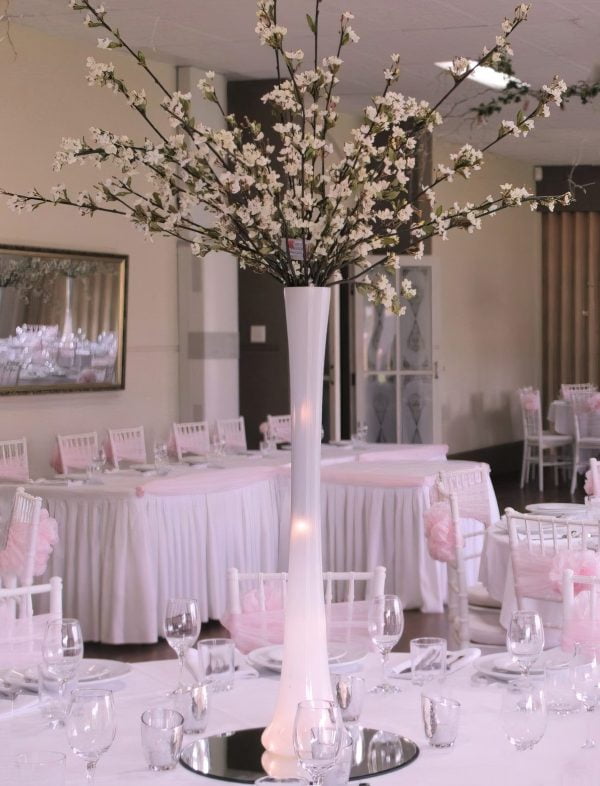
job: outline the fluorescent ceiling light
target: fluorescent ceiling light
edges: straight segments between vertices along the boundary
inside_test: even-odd
[[[471,74],[467,78],[494,89],[500,90],[504,89],[511,80],[520,84],[524,84],[515,77],[495,70],[487,66],[477,66]],[[452,61],[444,61],[442,62],[436,62],[435,65],[445,70],[452,68]],[[476,61],[468,60],[468,68],[470,69],[476,66]]]

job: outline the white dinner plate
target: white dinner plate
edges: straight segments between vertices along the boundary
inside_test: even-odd
[[[106,682],[123,676],[131,671],[131,665],[124,662],[107,659],[100,659],[84,658],[81,663],[77,675],[78,682],[84,684]],[[37,690],[38,675],[36,667],[30,667],[24,670],[14,669],[3,672],[2,678],[12,684],[32,690]]]
[[[332,644],[330,647],[329,665],[331,669],[350,666],[361,661],[367,656],[367,652],[364,646],[358,645]],[[282,659],[283,647],[280,645],[269,645],[252,651],[247,656],[248,661],[258,668],[266,668],[272,671],[280,672],[282,667]]]
[[[493,653],[479,657],[474,663],[475,670],[489,679],[506,682],[517,678],[521,675],[521,671],[511,655],[507,652]],[[559,658],[567,659],[563,652],[558,647],[544,651],[536,661],[530,672],[531,676],[542,676],[544,673],[544,664],[548,662],[555,662]]]
[[[573,515],[579,513],[585,513],[587,509],[584,504],[559,502],[556,503],[545,502],[526,505],[526,511],[542,515],[559,516]]]

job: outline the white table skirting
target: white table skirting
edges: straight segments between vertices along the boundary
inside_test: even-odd
[[[530,751],[516,752],[505,737],[500,712],[504,688],[498,684],[473,685],[474,667],[468,666],[448,678],[446,688],[461,704],[459,730],[455,748],[437,751],[428,745],[424,735],[420,704],[420,689],[405,681],[400,682],[403,693],[388,697],[367,693],[360,725],[400,733],[414,740],[420,748],[420,756],[405,768],[377,777],[376,782],[382,786],[479,786],[483,783],[487,786],[597,786],[600,763],[600,749],[582,751],[587,713],[582,712],[566,717],[549,716],[545,737]],[[112,746],[99,760],[96,778],[97,786],[146,786],[159,783],[169,786],[209,783],[206,779],[188,771],[180,765],[170,772],[150,773],[146,767],[140,742],[140,715],[146,708],[167,705],[165,693],[173,687],[177,677],[177,666],[175,660],[133,664],[132,673],[112,683],[117,714],[117,736]],[[67,754],[67,786],[80,786],[84,781],[84,762],[70,751],[63,728],[51,731],[44,726],[36,708],[11,720],[0,720],[0,769],[3,786],[23,786],[23,782],[11,779],[9,764],[18,753],[36,750],[57,750]],[[258,679],[237,680],[231,692],[213,694],[207,734],[221,733],[238,729],[265,726],[273,712],[278,682],[272,675]],[[368,687],[374,685],[379,673],[375,657],[370,655],[363,668]],[[600,715],[591,715],[596,737],[600,736]],[[406,655],[392,654],[392,664],[406,659]],[[184,745],[195,738],[187,734]]]

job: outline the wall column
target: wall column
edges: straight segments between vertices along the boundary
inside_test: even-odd
[[[237,260],[231,255],[224,253],[211,253],[202,260],[193,257],[187,243],[178,242],[179,383],[180,421],[207,420],[211,422],[218,418],[235,417],[239,414],[239,369],[238,294]],[[179,67],[177,71],[178,90],[192,95],[192,114],[198,120],[212,127],[224,127],[224,122],[217,107],[203,99],[196,85],[205,72],[192,67]],[[226,106],[227,83],[225,77],[217,74],[213,83],[222,106]],[[203,222],[207,220],[206,212],[198,208],[193,219]]]

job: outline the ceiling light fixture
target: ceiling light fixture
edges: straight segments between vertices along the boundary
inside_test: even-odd
[[[509,81],[513,81],[520,85],[525,83],[513,76],[497,71],[490,67],[486,66],[477,66],[467,78],[494,89],[501,90],[505,89]],[[437,67],[447,70],[452,67],[452,61],[435,62]],[[476,61],[468,60],[468,68],[470,69],[476,66]]]

